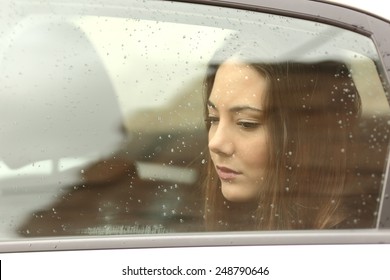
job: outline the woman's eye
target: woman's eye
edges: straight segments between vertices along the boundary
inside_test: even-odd
[[[215,125],[219,120],[219,118],[217,117],[212,116],[208,116],[205,120],[207,125]]]
[[[237,124],[243,128],[248,129],[253,129],[258,127],[259,125],[260,127],[260,123],[256,122],[242,121],[238,122]]]

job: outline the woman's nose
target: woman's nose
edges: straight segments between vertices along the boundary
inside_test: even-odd
[[[218,154],[222,154],[226,156],[230,156],[233,155],[234,151],[234,143],[232,137],[232,132],[228,127],[224,126],[220,124],[216,125],[216,127],[211,127],[209,131],[208,145],[210,152],[212,152]]]

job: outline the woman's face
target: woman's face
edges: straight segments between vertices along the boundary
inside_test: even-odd
[[[266,88],[266,79],[249,65],[227,62],[219,66],[208,102],[208,120],[210,124],[208,145],[212,161],[221,182],[222,195],[228,200],[234,202],[243,202],[255,199],[261,189],[267,160],[267,153],[268,133],[264,121],[264,100]]]

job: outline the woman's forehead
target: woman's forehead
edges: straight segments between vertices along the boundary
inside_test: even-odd
[[[239,106],[256,105],[261,107],[265,92],[266,82],[265,78],[257,71],[249,65],[235,62],[227,62],[222,64],[217,71],[213,87],[209,99],[215,107],[222,106]]]

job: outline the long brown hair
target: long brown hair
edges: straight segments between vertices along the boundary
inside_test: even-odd
[[[265,103],[265,115],[269,138],[269,150],[266,177],[262,184],[260,194],[255,205],[250,205],[230,203],[223,198],[220,188],[220,182],[209,157],[204,184],[205,202],[205,221],[207,230],[242,230],[313,229],[336,228],[348,217],[348,204],[345,200],[346,195],[354,185],[350,181],[353,167],[349,160],[355,128],[360,115],[361,100],[345,63],[334,61],[323,61],[310,63],[293,62],[254,64],[249,65],[264,76],[268,83]],[[210,65],[205,84],[205,99],[209,98],[219,65]]]

